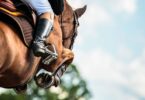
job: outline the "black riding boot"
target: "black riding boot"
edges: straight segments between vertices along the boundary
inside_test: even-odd
[[[44,42],[50,33],[52,29],[53,23],[48,20],[43,18],[44,19],[39,19],[39,21],[38,21],[35,33],[35,38],[33,42],[32,47],[34,55],[38,57],[42,56],[47,52],[45,52],[47,48],[45,47],[45,43]]]

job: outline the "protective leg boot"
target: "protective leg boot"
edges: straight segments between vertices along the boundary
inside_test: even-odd
[[[43,18],[44,19],[39,19],[39,21],[38,21],[35,33],[35,38],[32,45],[33,52],[35,56],[39,57],[45,55],[46,52],[45,52],[47,48],[45,47],[45,43],[44,43],[46,39],[49,35],[52,29],[53,23],[52,22],[48,20]]]

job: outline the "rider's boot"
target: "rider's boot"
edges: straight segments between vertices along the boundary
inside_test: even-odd
[[[39,57],[44,55],[46,53],[46,49],[47,49],[45,46],[45,41],[46,39],[49,35],[52,30],[53,23],[47,19],[43,18],[40,18],[37,24],[36,30],[35,33],[35,38],[32,45],[32,49],[35,56]]]

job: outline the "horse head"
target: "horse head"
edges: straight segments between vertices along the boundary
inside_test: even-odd
[[[54,30],[53,32],[48,39],[48,42],[52,44],[55,44],[56,50],[58,54],[58,56],[57,60],[53,62],[49,65],[47,66],[42,64],[41,68],[43,69],[41,71],[40,69],[37,75],[36,74],[35,80],[38,86],[45,88],[47,88],[53,85],[57,86],[59,83],[59,79],[63,74],[70,63],[72,63],[74,57],[74,53],[71,50],[74,43],[75,38],[77,35],[77,29],[79,25],[79,23],[78,19],[83,15],[86,10],[86,8],[87,6],[82,7],[75,10],[73,10],[71,6],[68,4],[66,0],[64,0],[64,10],[60,16],[55,16],[54,26]],[[48,74],[45,74],[46,73]]]
[[[63,13],[62,14],[60,18],[60,22],[63,36],[63,43],[64,47],[71,49],[72,49],[72,47],[74,43],[75,37],[76,37],[78,32],[77,33],[77,29],[79,25],[79,21],[78,19],[85,13],[87,6],[85,5],[84,7],[80,8],[77,9],[73,11],[72,7],[71,7],[67,2]]]

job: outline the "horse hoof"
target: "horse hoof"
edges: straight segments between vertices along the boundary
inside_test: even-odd
[[[16,86],[18,87],[14,88],[15,92],[19,94],[23,94],[26,93],[27,88],[27,84],[20,86]]]

